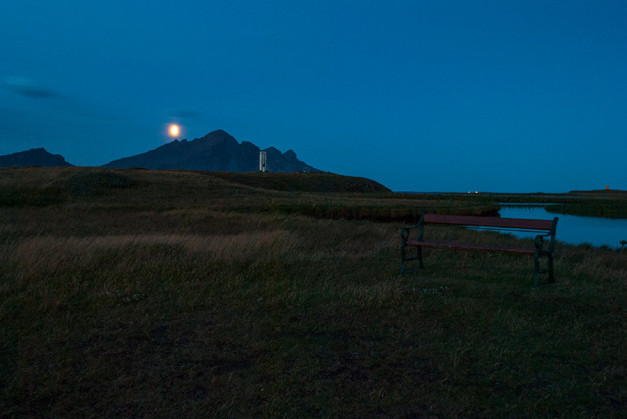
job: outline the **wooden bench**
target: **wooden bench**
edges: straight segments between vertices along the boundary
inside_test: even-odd
[[[406,261],[417,260],[420,268],[424,268],[422,256],[422,248],[442,248],[456,250],[470,250],[530,255],[534,255],[534,287],[538,286],[539,273],[549,273],[549,282],[554,282],[553,263],[553,253],[555,245],[555,236],[558,217],[551,220],[525,219],[492,217],[430,214],[423,212],[419,221],[415,226],[403,227],[401,231],[401,273],[405,273]],[[428,224],[459,226],[500,231],[521,231],[538,233],[534,240],[534,247],[517,247],[488,244],[424,240],[424,226]],[[544,270],[540,269],[540,257],[548,257],[548,268]],[[407,246],[417,248],[416,256],[408,256]],[[414,238],[410,237],[415,229]]]

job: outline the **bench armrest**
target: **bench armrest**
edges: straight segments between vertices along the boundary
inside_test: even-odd
[[[550,231],[544,234],[537,235],[534,240],[534,244],[536,248],[536,250],[542,254],[552,254],[555,246],[555,240],[556,228],[558,220],[558,217],[555,217],[553,221],[553,225]],[[544,237],[551,237],[545,248],[544,246],[545,242]]]
[[[424,224],[423,222],[426,211],[423,211],[419,220],[417,224],[413,226],[406,226],[401,229],[401,236],[404,242],[410,239],[411,230],[417,229],[417,235],[416,240],[422,240],[424,229]]]
[[[537,235],[534,239],[534,245],[537,251],[544,252],[548,251],[544,247],[545,242],[544,238],[550,236],[550,234],[539,234],[541,235]]]
[[[412,226],[402,227],[401,232],[402,233],[400,233],[403,240],[405,241],[409,240],[411,234],[411,230],[414,229],[416,229],[420,226],[418,225],[414,225],[416,226]]]

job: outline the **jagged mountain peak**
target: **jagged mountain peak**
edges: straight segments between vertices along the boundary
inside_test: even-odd
[[[246,172],[258,171],[259,165],[259,147],[248,141],[239,142],[224,130],[218,129],[192,141],[182,140],[175,140],[148,152],[106,163],[105,167],[120,168],[140,167],[150,169],[181,169],[215,171]],[[320,170],[314,168],[296,158],[296,153],[292,150],[282,153],[274,147],[266,148],[267,156],[267,170],[271,172],[319,172]]]
[[[225,131],[220,129],[211,132],[202,137],[193,140],[193,141],[218,143],[223,142],[237,143],[237,140]]]
[[[259,156],[260,148],[251,142],[247,141],[239,142],[224,130],[219,129],[208,133],[202,137],[189,141],[185,139],[176,139],[147,152],[109,162],[103,167],[114,168],[130,168],[139,167],[149,169],[181,169],[211,171],[242,172],[253,172],[259,170]],[[43,148],[36,148],[29,150],[0,157],[0,167],[5,166],[73,166],[60,155],[54,155],[48,152]],[[266,167],[268,172],[319,172],[321,171],[299,160],[295,152],[291,149],[283,153],[274,147],[265,148],[267,159]]]

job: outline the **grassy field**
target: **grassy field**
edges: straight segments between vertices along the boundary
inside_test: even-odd
[[[399,228],[423,209],[445,213],[487,214],[494,211],[494,201],[478,197],[393,194],[365,180],[335,178],[331,188],[321,175],[303,175],[293,189],[282,175],[251,174],[245,179],[222,174],[169,171],[31,168],[0,171],[0,416],[130,417],[145,416],[348,416],[453,417],[457,416],[528,417],[626,417],[625,323],[627,252],[558,243],[555,268],[557,284],[532,289],[533,258],[506,255],[436,251],[425,252],[426,270],[400,276]],[[435,238],[452,238],[505,243],[519,240],[495,233],[433,228],[426,233]]]

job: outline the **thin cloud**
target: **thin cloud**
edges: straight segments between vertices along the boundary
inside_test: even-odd
[[[191,119],[200,117],[204,114],[202,112],[186,109],[178,109],[176,110],[171,110],[167,112],[168,115],[175,118],[186,119]]]
[[[113,113],[95,102],[86,100],[79,98],[66,95],[48,87],[35,79],[19,76],[11,76],[0,80],[0,86],[18,95],[32,99],[53,100],[54,104],[49,102],[49,106],[54,106],[54,110],[80,117],[98,120],[120,120],[128,118]]]
[[[6,77],[3,83],[4,86],[10,90],[25,97],[36,99],[44,99],[55,98],[59,96],[58,92],[51,89],[32,79],[24,77]]]

